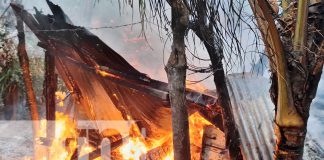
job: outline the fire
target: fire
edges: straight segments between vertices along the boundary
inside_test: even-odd
[[[186,81],[186,88],[188,88],[199,92],[203,92],[202,93],[206,91],[207,88],[205,86],[200,83],[191,83],[188,81]]]
[[[60,112],[56,112],[55,131],[55,135],[48,149],[49,153],[48,159],[44,156],[44,160],[51,160],[66,159],[70,159],[77,146],[76,140],[78,135],[76,128],[75,122],[71,120],[68,116]],[[131,136],[128,142],[119,148],[119,151],[123,159],[130,160],[139,160],[149,151],[154,148],[166,143],[168,145],[172,146],[172,141],[170,137],[166,138],[162,141],[152,141],[151,144],[145,141],[137,127],[132,127],[131,132]],[[202,140],[204,126],[212,124],[205,119],[197,112],[189,116],[189,128],[190,138],[191,144],[201,148],[201,144]],[[85,143],[81,148],[80,153],[81,156],[90,153],[95,148]],[[46,121],[42,119],[41,124],[41,128],[40,132],[42,137],[46,137]],[[162,160],[173,160],[173,151],[172,149],[168,151],[165,157],[161,157]],[[67,146],[63,145],[67,138],[73,139]],[[95,160],[100,160],[100,157]]]
[[[162,145],[162,144],[167,143],[167,145],[173,146],[172,145],[172,141],[170,137],[168,135],[168,137],[160,141],[155,140],[157,141],[152,140],[150,144],[145,141],[141,136],[139,130],[135,129],[131,129],[131,134],[136,136],[131,137],[128,142],[119,148],[119,151],[124,159],[131,160],[140,160],[142,156],[152,149]],[[203,130],[204,126],[211,125],[211,123],[205,119],[197,112],[196,112],[189,117],[189,126],[190,140],[191,144],[201,148],[202,142]],[[165,157],[162,157],[161,160],[173,160],[173,149],[169,150]],[[170,135],[171,136],[172,132]]]
[[[74,121],[70,119],[70,117],[60,112],[56,112],[55,117],[56,117],[55,126],[55,135],[51,142],[51,144],[48,149],[49,153],[47,154],[50,156],[43,156],[45,160],[70,159],[74,152],[77,147],[77,142],[78,134],[76,130],[76,126]],[[151,140],[148,142],[143,138],[138,127],[134,124],[130,132],[130,137],[127,143],[121,146],[118,151],[121,155],[123,159],[130,160],[139,160],[152,149],[165,144],[172,146],[172,143],[171,133],[162,140]],[[189,116],[189,126],[190,140],[191,144],[201,148],[202,143],[203,129],[205,125],[211,125],[211,123],[205,119],[197,112]],[[80,154],[81,156],[86,154],[92,152],[95,148],[88,144],[81,145]],[[46,137],[46,119],[41,121],[40,133],[41,137]],[[166,156],[160,158],[163,160],[173,160],[174,155],[172,147],[167,151]],[[64,144],[67,138],[72,139],[66,146]],[[64,97],[63,93],[57,93],[57,97]],[[126,117],[131,121],[131,116]],[[100,160],[100,157],[95,160]],[[197,86],[201,89],[203,87]],[[49,157],[48,159],[45,157]]]
[[[74,150],[78,147],[76,141],[71,140],[68,146],[63,145],[67,138],[73,139],[77,139],[78,134],[77,133],[75,129],[76,127],[75,123],[66,115],[60,112],[56,112],[55,115],[56,120],[55,123],[55,134],[53,138],[52,140],[51,138],[51,144],[48,148],[48,152],[49,150],[48,156],[44,154],[44,160],[47,160],[46,156],[47,157],[48,157],[48,160],[69,159],[70,159],[72,155]],[[42,137],[46,137],[46,128],[47,124],[46,120],[41,120],[40,135]]]
[[[76,125],[75,121],[71,120],[69,116],[64,114],[65,113],[57,112],[55,114],[56,121],[55,119],[55,135],[52,140],[50,145],[47,149],[47,151],[49,151],[48,155],[42,155],[42,160],[56,160],[71,159],[72,156],[74,152],[77,148],[77,143],[78,133],[76,130]],[[79,155],[81,157],[93,151],[95,147],[93,147],[87,143],[86,143],[81,146],[81,147]],[[46,137],[46,129],[47,123],[45,119],[43,119],[42,121],[41,119],[40,136],[42,137]],[[66,139],[69,139],[68,144],[66,144]],[[94,159],[97,160],[101,160],[100,156],[99,158]]]
[[[189,117],[189,125],[190,141],[191,143],[197,145],[195,146],[201,147],[202,143],[203,132],[204,126],[211,125],[212,125],[211,123],[204,118],[197,112],[193,114]]]
[[[137,138],[133,138],[129,139],[129,142],[121,147],[119,151],[121,152],[124,159],[131,160],[140,160],[140,157],[145,154],[147,153],[147,148],[144,142],[141,141],[139,137],[135,137]]]
[[[119,151],[124,159],[131,160],[140,160],[142,156],[146,154],[148,150],[147,144],[146,144],[144,139],[141,134],[139,128],[134,124],[133,124],[130,130],[130,138],[128,139],[128,143],[125,144],[119,148]],[[130,120],[131,118],[131,116],[127,115],[127,119]]]
[[[78,146],[76,141],[78,134],[76,130],[76,126],[74,121],[70,119],[70,117],[60,112],[56,112],[55,131],[55,135],[51,142],[51,146],[49,146],[48,151],[49,158],[47,159],[45,154],[43,160],[48,160],[69,159],[71,158],[75,150]],[[172,146],[172,141],[170,137],[172,133],[167,137],[160,141],[150,141],[150,143],[146,142],[140,133],[139,129],[134,125],[131,130],[131,136],[126,144],[122,145],[118,150],[124,160],[140,160],[146,153],[152,149],[165,144]],[[197,112],[189,116],[189,128],[190,138],[191,144],[201,148],[202,143],[203,129],[205,125],[211,125],[211,123],[205,119]],[[81,146],[80,155],[84,155],[96,149],[87,143]],[[42,137],[46,137],[46,120],[41,120],[40,134]],[[171,147],[165,157],[161,157],[162,160],[173,160],[173,151]],[[67,138],[72,139],[67,146],[64,145]],[[95,160],[100,160],[100,157]]]
[[[174,159],[174,155],[173,150],[169,152],[166,157],[163,158],[163,160],[173,160]]]
[[[85,155],[90,153],[91,152],[95,150],[95,148],[90,145],[88,144],[90,143],[86,143],[82,145],[79,155],[79,157],[81,157]],[[101,157],[97,157],[99,158],[95,158],[94,160],[101,160]]]
[[[142,138],[143,137],[132,137],[134,138],[130,138],[128,143],[123,145],[124,146],[120,147],[119,151],[124,159],[127,160],[139,160],[150,150],[154,148],[163,144],[163,142],[161,141],[156,141],[152,144],[149,144],[145,142]],[[173,150],[170,150],[165,157],[160,160],[173,160]],[[169,145],[172,145],[172,141],[168,141]],[[167,139],[169,139],[168,137]]]
[[[59,91],[55,92],[56,99],[59,101],[58,106],[63,107],[64,106],[64,102],[63,102],[66,97],[66,93],[64,92]]]

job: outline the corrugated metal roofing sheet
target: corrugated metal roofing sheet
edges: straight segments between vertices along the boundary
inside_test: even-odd
[[[245,159],[261,159],[265,160],[272,159],[273,147],[275,143],[274,139],[273,124],[274,106],[270,99],[268,90],[269,86],[269,80],[263,77],[254,75],[249,73],[244,74],[233,74],[228,76],[228,86],[230,93],[234,116],[240,135],[242,146],[243,151]]]
[[[270,98],[269,93],[270,82],[267,78],[249,73],[242,74],[234,74],[228,75],[228,86],[231,98],[234,116],[240,136],[244,158],[248,160],[268,160],[273,159],[273,151],[275,144],[275,138],[273,129],[274,115],[274,106]],[[315,159],[324,158],[323,150],[319,144],[317,138],[312,136],[308,133],[306,139],[304,151],[304,159]],[[319,87],[317,96],[312,105],[315,109],[320,110],[323,114],[324,97],[321,93],[321,87]],[[312,109],[311,110],[311,115],[310,120],[313,121],[314,117]],[[319,128],[314,130],[317,132],[321,132],[324,130]],[[318,124],[324,120],[318,119],[317,118]],[[313,125],[309,123],[308,130]],[[323,77],[321,83],[324,83],[324,79]],[[318,108],[322,105],[322,109]]]

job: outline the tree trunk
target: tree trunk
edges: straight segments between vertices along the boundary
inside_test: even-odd
[[[316,94],[318,83],[322,72],[323,60],[319,57],[323,56],[323,19],[323,12],[314,8],[314,12],[309,14],[307,12],[309,5],[303,0],[299,1],[298,14],[296,13],[297,9],[289,3],[295,3],[290,1],[284,0],[282,6],[285,11],[280,18],[280,28],[279,32],[274,24],[274,19],[271,15],[269,7],[266,0],[251,1],[250,4],[254,13],[265,44],[268,55],[273,58],[270,63],[272,74],[272,83],[270,91],[272,99],[275,105],[275,123],[276,145],[274,156],[275,159],[302,159],[304,142],[305,138],[310,105]],[[314,5],[323,7],[322,2]],[[309,49],[305,50],[306,46]],[[297,25],[296,23],[297,16]]]
[[[224,124],[224,129],[226,137],[226,145],[229,150],[231,159],[243,159],[242,155],[240,151],[240,143],[239,134],[235,123],[231,105],[230,98],[226,83],[226,79],[224,70],[222,62],[223,58],[223,51],[222,40],[216,35],[212,25],[214,20],[214,13],[210,13],[209,23],[208,25],[206,21],[208,17],[206,14],[207,6],[206,0],[202,0],[198,2],[196,10],[197,10],[198,17],[197,21],[193,24],[192,29],[198,37],[204,44],[211,60],[214,78],[214,81],[216,88],[218,96],[218,105],[220,105],[222,109],[223,115]]]
[[[186,60],[184,39],[186,30],[188,25],[189,17],[188,11],[182,1],[183,0],[175,0],[171,2],[172,14],[172,24],[173,38],[172,51],[165,69],[167,73],[169,89],[169,95],[172,113],[173,144],[174,154],[174,160],[190,160],[191,156],[190,151],[189,128],[188,118],[188,114],[186,106],[185,91],[185,85],[187,64]]]
[[[234,120],[234,116],[232,110],[229,93],[227,87],[225,75],[221,61],[218,61],[218,63],[213,62],[212,65],[216,70],[214,73],[214,83],[215,83],[218,96],[218,101],[219,105],[222,106],[223,112],[224,125],[226,137],[226,144],[230,154],[231,159],[243,159],[240,148],[240,140],[238,131]]]
[[[234,120],[234,116],[232,110],[229,93],[227,87],[225,74],[222,63],[222,47],[220,46],[211,46],[208,44],[215,44],[214,41],[208,42],[205,41],[204,43],[206,47],[210,57],[212,65],[214,78],[214,82],[215,84],[218,97],[218,104],[221,106],[223,114],[224,125],[224,129],[226,136],[226,146],[228,147],[230,154],[231,159],[241,159],[243,158],[240,151],[240,143],[239,134]],[[211,36],[214,37],[216,36]]]
[[[321,58],[324,54],[323,48],[324,44],[323,32],[324,23],[323,19],[324,15],[320,8],[324,7],[323,3],[316,3],[309,5],[307,0],[300,0],[298,3],[298,9],[294,8],[287,9],[287,16],[285,15],[280,18],[287,23],[294,22],[295,25],[291,31],[283,34],[282,39],[287,55],[287,59],[293,59],[293,61],[288,61],[287,63],[289,71],[288,73],[291,81],[291,90],[295,109],[301,117],[302,126],[294,127],[276,124],[275,133],[277,137],[277,141],[275,155],[275,159],[302,159],[303,153],[304,142],[307,131],[307,124],[311,102],[315,98],[318,85],[321,75],[323,67],[323,59]],[[276,119],[280,113],[280,110],[276,109]],[[311,11],[308,13],[309,6]],[[293,19],[288,17],[297,17]]]
[[[19,102],[19,93],[18,84],[16,83],[11,83],[13,84],[9,85],[8,89],[6,90],[6,94],[4,96],[3,101],[5,108],[5,115],[4,115],[6,120],[15,120],[18,108]]]
[[[19,39],[18,48],[17,47],[18,52],[17,53],[22,71],[23,75],[23,80],[24,82],[27,95],[27,100],[30,110],[31,118],[34,122],[33,121],[34,134],[37,135],[38,129],[38,122],[39,118],[36,99],[32,83],[32,80],[29,68],[29,61],[27,53],[25,46],[25,42],[24,25],[22,20],[19,15],[16,15],[17,21],[18,41]]]
[[[55,111],[56,101],[55,93],[57,89],[57,76],[55,73],[55,60],[53,55],[47,51],[45,54],[45,71],[44,94],[46,101],[46,111],[47,129],[46,134],[48,138],[53,138],[55,133],[55,127],[54,123],[55,119]]]

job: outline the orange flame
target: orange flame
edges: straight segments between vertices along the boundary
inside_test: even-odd
[[[188,88],[196,91],[201,92],[203,93],[207,88],[203,85],[200,83],[191,83],[188,81],[186,81],[186,88]]]
[[[172,141],[168,138],[165,138],[165,140],[159,141],[152,141],[151,140],[152,144],[147,144],[144,139],[140,135],[138,130],[133,129],[132,132],[136,132],[135,137],[130,138],[128,143],[123,145],[124,146],[120,147],[119,151],[124,159],[131,160],[139,160],[141,156],[145,154],[152,149],[156,147],[160,146],[168,140],[169,145],[172,145]],[[203,130],[204,126],[209,125],[211,125],[211,123],[205,119],[197,112],[196,112],[189,117],[189,124],[190,142],[198,147],[201,147],[202,143]],[[173,160],[173,150],[171,149],[162,160]]]
[[[208,125],[212,125],[211,123],[204,118],[197,112],[193,114],[189,117],[189,125],[190,141],[191,143],[197,145],[195,146],[201,147],[202,143],[203,131],[204,127]]]
[[[51,146],[48,147],[49,152],[48,155],[48,160],[69,159],[70,159],[77,145],[76,141],[70,141],[69,146],[65,146],[63,145],[67,138],[69,138],[76,139],[78,135],[75,129],[76,127],[74,121],[73,121],[66,115],[60,112],[56,112],[55,115],[56,120],[55,123],[55,135],[51,142]],[[47,123],[45,119],[43,119],[42,121],[41,119],[40,136],[42,137],[46,137],[46,129]],[[47,160],[46,156],[44,156],[43,160]]]
[[[64,114],[60,112],[56,112],[55,131],[55,136],[49,149],[49,160],[66,159],[70,159],[74,151],[78,147],[76,141],[78,134],[76,128],[75,122],[70,119],[68,115],[64,115]],[[131,130],[132,137],[130,137],[128,142],[119,148],[119,151],[123,159],[132,160],[140,160],[142,156],[152,149],[162,145],[162,144],[167,143],[171,146],[173,141],[169,139],[171,134],[166,138],[164,140],[158,141],[151,140],[150,143],[146,142],[140,133],[139,129],[134,125]],[[202,144],[203,128],[207,125],[211,125],[211,123],[205,119],[197,112],[189,116],[189,124],[190,142],[196,146],[200,148]],[[85,144],[81,147],[80,154],[81,156],[91,152],[96,149],[89,145]],[[40,134],[42,137],[46,137],[46,120],[41,120]],[[204,91],[206,88],[201,85],[197,84],[195,85],[190,85],[190,88],[201,91]],[[173,150],[171,149],[162,160],[173,160]],[[71,141],[68,146],[62,145],[68,137],[76,140],[75,141]],[[56,93],[58,99],[63,99],[64,95],[63,93]],[[129,115],[128,117],[129,121],[131,118]],[[100,160],[100,157],[95,160]],[[48,160],[45,157],[44,160]]]
[[[133,138],[129,139],[129,142],[121,147],[119,151],[121,152],[124,159],[131,160],[140,160],[140,158],[142,155],[147,153],[147,148],[144,142],[139,139],[141,138],[137,137],[135,138]]]
[[[174,153],[172,149],[167,155],[167,156],[162,159],[164,160],[173,160],[174,158]]]

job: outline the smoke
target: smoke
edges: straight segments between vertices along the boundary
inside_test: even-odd
[[[137,3],[134,2],[133,8],[127,5],[120,5],[115,1],[91,1],[77,0],[73,1],[59,0],[53,0],[53,3],[57,4],[62,7],[62,8],[72,21],[74,25],[83,26],[99,37],[101,39],[109,46],[121,55],[138,70],[149,75],[151,78],[163,81],[168,81],[164,70],[164,66],[171,50],[171,43],[167,36],[168,32],[164,30],[165,26],[158,26],[163,30],[158,30],[157,26],[149,16],[145,25],[145,33],[146,37],[143,37],[141,23],[136,23],[142,21],[139,15]],[[187,43],[188,52],[187,50],[188,63],[195,66],[204,67],[210,67],[210,61],[203,61],[195,59],[189,52],[196,54],[205,59],[209,58],[206,50],[202,44],[198,42],[197,36],[195,44],[192,38],[188,38]],[[45,1],[33,0],[23,0],[22,3],[29,12],[33,12],[33,8],[34,6],[39,9],[44,13],[52,14]],[[244,65],[240,65],[240,63],[233,63],[231,68],[226,68],[229,73],[249,71],[255,55],[249,54],[250,55],[244,58]],[[188,72],[188,79],[192,81],[198,81],[210,76],[201,83],[209,89],[214,89],[213,76],[209,73],[191,75],[191,72]],[[36,38],[31,33],[26,35],[32,40],[28,40],[30,45],[29,49],[35,49],[37,42]],[[248,46],[248,33],[244,34],[243,45]],[[135,23],[137,24],[118,27],[113,27],[131,23]],[[34,52],[42,54],[42,51],[31,51]],[[171,10],[166,10],[166,12],[171,12]],[[241,60],[233,60],[237,62]],[[234,58],[232,57],[224,57],[227,58]]]

